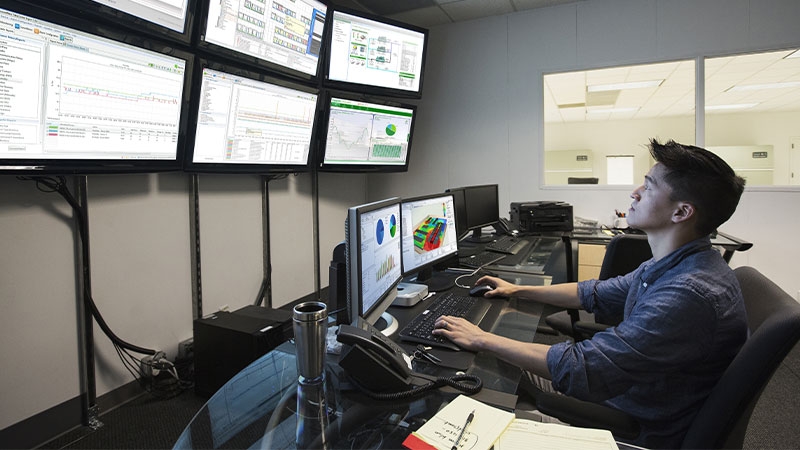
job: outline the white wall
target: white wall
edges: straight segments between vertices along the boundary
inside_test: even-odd
[[[0,314],[0,396],[3,400],[0,416],[0,430],[80,395],[77,271],[72,211],[60,195],[40,193],[33,182],[17,180],[14,176],[0,176],[0,298],[4,314]],[[163,350],[171,358],[175,356],[179,342],[192,336],[192,281],[190,223],[191,174],[169,174],[88,176],[87,186],[93,298],[108,324],[119,337],[138,346]],[[255,302],[263,277],[262,180],[259,176],[205,175],[198,176],[203,307],[204,315],[224,307],[233,310]],[[315,291],[314,275],[312,175],[302,174],[268,182],[273,290],[273,306],[278,307]],[[366,202],[366,176],[353,174],[320,174],[320,286],[327,286],[331,249],[344,238],[344,218],[347,207]],[[95,324],[97,396],[102,395],[132,381],[107,338]],[[74,180],[68,177],[68,184],[74,193]]]
[[[446,187],[491,182],[500,183],[501,215],[510,201],[561,200],[571,202],[577,215],[609,222],[614,209],[628,209],[630,188],[582,186],[543,189],[541,164],[543,147],[542,75],[547,73],[692,58],[800,46],[800,31],[795,22],[800,15],[800,2],[793,0],[750,1],[746,0],[593,0],[433,28],[419,118],[412,146],[410,173],[391,177],[370,176],[370,198],[443,191]],[[755,243],[751,250],[733,256],[732,265],[753,265],[794,296],[800,289],[793,262],[800,253],[800,241],[793,238],[800,214],[800,191],[789,188],[774,189],[748,188],[735,215],[721,230]],[[708,120],[707,140],[715,145],[761,144],[772,139],[768,128],[733,117],[715,116]],[[607,148],[630,137],[609,132],[598,136],[598,145]],[[694,136],[658,136],[663,139],[694,140]],[[579,142],[574,148],[588,148]]]
[[[3,406],[0,410],[0,429],[38,412],[73,398],[78,390],[78,358],[75,255],[71,210],[58,195],[38,192],[32,183],[18,181],[11,177],[0,177],[0,286],[0,300],[3,312],[0,316],[0,396],[3,400]],[[56,367],[61,376],[53,376]]]

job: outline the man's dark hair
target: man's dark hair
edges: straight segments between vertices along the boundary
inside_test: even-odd
[[[672,140],[660,145],[657,139],[650,139],[650,153],[655,160],[663,165],[666,170],[665,180],[672,190],[671,201],[685,201],[694,204],[698,218],[696,227],[697,231],[703,235],[709,234],[732,216],[744,191],[745,181],[742,177],[736,175],[732,168],[718,156],[707,150],[699,147],[679,144]]]

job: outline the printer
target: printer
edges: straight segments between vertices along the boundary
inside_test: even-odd
[[[510,206],[510,217],[513,227],[521,233],[537,233],[561,231],[573,231],[573,206],[565,202],[555,201],[530,201],[528,202],[512,202]]]

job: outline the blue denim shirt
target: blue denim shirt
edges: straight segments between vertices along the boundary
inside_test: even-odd
[[[580,399],[606,404],[636,417],[642,425],[642,433],[632,443],[652,448],[680,446],[689,425],[710,391],[746,340],[748,332],[743,299],[737,279],[718,251],[713,249],[707,237],[686,244],[659,261],[649,260],[627,275],[603,281],[592,280],[578,283],[579,298],[585,310],[606,315],[623,310],[623,321],[617,326],[596,334],[592,339],[575,343],[567,342],[553,345],[546,355],[555,390]]]

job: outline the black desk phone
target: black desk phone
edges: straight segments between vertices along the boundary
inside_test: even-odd
[[[339,364],[355,381],[371,391],[380,392],[406,390],[411,386],[411,357],[400,347],[363,320],[359,320],[358,326],[344,324],[339,326],[337,340],[345,345],[341,354]]]

